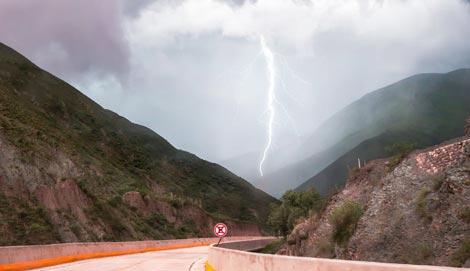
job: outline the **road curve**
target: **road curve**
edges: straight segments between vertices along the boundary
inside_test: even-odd
[[[204,263],[207,257],[208,251],[208,246],[201,246],[199,247],[185,248],[152,252],[134,254],[85,260],[64,264],[36,269],[33,270],[50,271],[115,271],[119,270],[128,271],[151,271],[200,271],[204,270]]]

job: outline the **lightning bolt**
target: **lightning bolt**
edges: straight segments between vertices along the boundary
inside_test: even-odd
[[[263,166],[265,162],[268,152],[271,147],[272,143],[272,139],[274,120],[276,112],[275,111],[275,104],[276,100],[275,91],[275,76],[276,78],[275,69],[274,56],[272,51],[267,45],[263,36],[261,34],[260,41],[261,51],[266,63],[266,68],[268,83],[268,93],[267,108],[268,118],[267,141],[263,153],[262,157],[259,164],[259,171],[261,176],[263,176]]]

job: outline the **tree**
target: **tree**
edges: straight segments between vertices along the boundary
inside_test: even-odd
[[[290,190],[285,192],[281,199],[281,204],[271,206],[271,212],[268,219],[268,225],[271,226],[275,233],[285,236],[293,229],[297,220],[303,217],[305,218],[309,216],[310,212],[319,212],[323,204],[323,200],[316,190],[311,187],[308,191],[297,192]]]
[[[278,204],[280,205],[273,204],[271,207],[271,212],[268,218],[268,225],[270,225],[275,233],[276,234],[280,235],[285,236],[288,234],[288,226],[287,228],[288,222],[287,224],[289,213],[285,206],[282,204]]]
[[[362,207],[359,203],[352,201],[346,201],[340,206],[335,209],[331,214],[329,218],[330,223],[333,225],[333,240],[339,245],[345,245],[353,234],[356,228],[357,223],[362,215],[363,211]]]

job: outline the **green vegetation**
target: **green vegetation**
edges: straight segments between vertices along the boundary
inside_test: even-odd
[[[0,132],[3,139],[14,147],[24,165],[38,171],[43,178],[37,179],[35,185],[51,185],[50,180],[59,180],[63,178],[75,178],[80,188],[94,205],[86,211],[93,219],[96,227],[104,227],[107,232],[106,238],[110,240],[124,240],[136,235],[140,238],[159,236],[168,237],[173,234],[180,236],[187,234],[194,235],[194,229],[187,225],[170,233],[170,227],[159,232],[148,230],[130,208],[121,202],[121,196],[128,191],[138,191],[145,198],[153,199],[163,197],[176,209],[180,209],[189,204],[199,207],[214,217],[224,217],[233,221],[245,221],[265,226],[269,211],[269,205],[278,201],[220,166],[200,159],[192,154],[176,149],[156,133],[144,127],[130,122],[124,118],[100,106],[66,83],[43,71],[9,48],[0,43]],[[77,176],[64,176],[46,171],[47,165],[70,165],[71,169],[63,169]],[[30,200],[26,197],[13,200],[31,206]],[[55,238],[51,234],[43,242],[56,242]],[[41,229],[42,222],[32,226],[35,232]],[[91,232],[79,236],[92,236]],[[138,219],[140,223],[129,223]],[[83,232],[92,226],[82,228]],[[24,234],[29,229],[23,228]],[[140,227],[141,231],[134,227]]]
[[[438,174],[437,176],[433,177],[432,182],[432,188],[434,192],[438,191],[441,187],[446,178],[445,174]]]
[[[465,206],[459,211],[458,216],[459,218],[465,222],[465,223],[470,224],[470,208],[469,206]]]
[[[427,211],[426,200],[427,195],[432,191],[428,188],[424,187],[418,192],[416,200],[415,209],[418,215],[428,223],[432,221],[432,217],[428,210]]]
[[[271,206],[271,212],[268,219],[268,223],[272,228],[275,233],[286,237],[288,233],[292,231],[296,221],[301,218],[305,218],[309,216],[310,212],[319,212],[322,208],[324,202],[319,194],[318,194],[313,188],[303,192],[288,191],[282,196],[280,204],[275,204]]]
[[[464,240],[458,250],[453,254],[451,262],[452,266],[458,267],[462,267],[467,260],[470,259],[470,239],[465,239],[467,240]]]
[[[433,252],[432,247],[426,244],[422,244],[418,246],[417,251],[417,258],[420,263],[422,263],[426,261],[432,257],[433,256]]]
[[[386,151],[389,155],[393,155],[392,156],[388,163],[388,167],[389,171],[392,171],[409,153],[415,149],[416,145],[416,143],[395,143],[390,146],[386,146]]]
[[[81,233],[81,229],[79,224],[76,222],[72,222],[70,226],[70,230],[73,232],[75,236],[80,237]]]
[[[281,246],[285,244],[286,240],[285,238],[281,238],[273,241],[266,246],[258,252],[265,254],[276,254],[278,250],[282,247]]]
[[[35,202],[35,205],[28,205],[21,202],[16,202],[12,198],[8,198],[0,193],[0,227],[4,236],[0,240],[0,245],[40,244],[46,241],[51,240],[58,241],[60,237],[58,235],[44,209]]]
[[[122,197],[117,195],[108,200],[108,204],[115,208],[120,206],[121,203],[122,205]]]
[[[346,245],[350,238],[353,234],[356,228],[357,223],[362,215],[363,211],[361,206],[359,203],[352,201],[346,201],[340,206],[335,209],[331,214],[329,220],[333,227],[333,231],[332,238],[335,243],[341,246]]]
[[[129,230],[123,223],[119,218],[120,214],[114,209],[99,200],[94,202],[92,207],[86,210],[91,219],[96,222],[101,221],[105,222],[111,228],[111,232],[108,232],[107,240],[109,241],[118,240],[127,236],[129,236]]]
[[[317,250],[315,254],[315,257],[332,258],[334,254],[334,244],[329,240],[320,240],[316,245]]]
[[[177,227],[173,224],[168,221],[162,214],[154,213],[149,216],[141,220],[137,219],[137,225],[139,230],[147,234],[152,236],[156,239],[162,239],[166,236],[170,236],[173,238],[180,238],[195,237],[199,236],[199,233],[194,222],[190,220],[184,222],[181,227]]]
[[[418,242],[411,246],[405,247],[400,251],[398,252],[397,259],[400,263],[413,264],[430,264],[429,260],[430,261],[433,257],[433,251],[432,247],[428,244],[423,242]]]

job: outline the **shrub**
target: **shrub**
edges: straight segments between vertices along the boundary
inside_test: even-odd
[[[333,233],[332,237],[333,241],[339,245],[345,245],[353,234],[356,228],[357,223],[362,215],[363,211],[361,206],[359,203],[352,201],[345,201],[341,206],[336,208],[331,214],[329,218],[330,223],[333,225]]]
[[[38,223],[32,223],[29,228],[30,232],[32,233],[36,233],[43,232],[49,230],[49,229],[46,225],[42,225]]]
[[[432,217],[428,211],[426,205],[426,196],[431,192],[429,188],[425,187],[419,191],[417,195],[415,209],[418,215],[422,218],[427,222],[431,222],[432,221]]]
[[[73,232],[76,237],[80,237],[81,228],[79,224],[76,222],[72,222],[69,227],[72,232]]]
[[[454,266],[458,267],[462,267],[467,260],[470,259],[470,239],[465,239],[459,248],[453,255],[451,261],[451,265]]]
[[[470,207],[468,206],[464,206],[459,212],[458,217],[465,222],[465,223],[470,224]]]
[[[425,244],[422,244],[417,247],[417,261],[418,259],[419,263],[423,263],[427,260],[432,257],[433,253],[433,251],[431,247],[429,245]]]
[[[150,217],[145,218],[145,222],[149,225],[154,229],[161,230],[159,231],[164,231],[166,226],[169,224],[165,216],[159,213],[154,213],[149,216]]]
[[[112,197],[112,198],[108,200],[108,204],[115,208],[119,206],[122,202],[122,200],[121,196],[116,196]]]
[[[270,225],[276,234],[279,234],[285,236],[293,229],[295,224],[298,219],[308,217],[310,212],[321,212],[323,205],[323,200],[315,189],[312,188],[303,192],[288,191],[281,197],[281,204],[271,206],[271,212],[268,218],[268,225]]]
[[[274,204],[271,205],[271,210],[270,214],[268,218],[268,225],[273,229],[274,233],[280,235],[285,236],[289,233],[289,229],[288,222],[289,212],[286,207],[282,204],[278,205]]]
[[[27,71],[31,68],[32,68],[31,66],[26,63],[17,63],[18,69],[21,71]]]
[[[416,144],[414,143],[395,143],[391,145],[386,147],[385,150],[389,155],[392,155],[392,157],[389,161],[388,166],[389,171],[392,171],[409,153],[415,148]]]
[[[334,244],[331,243],[331,241],[325,240],[319,240],[316,245],[317,250],[314,256],[317,257],[332,258],[334,255]]]
[[[114,236],[118,237],[122,237],[128,230],[125,225],[122,224],[117,213],[112,210],[109,205],[105,204],[100,200],[94,202],[92,206],[86,209],[86,211],[89,215],[92,221],[96,222],[100,221],[104,222],[109,225],[113,233],[108,235],[106,241],[115,240]]]
[[[445,179],[445,174],[440,174],[436,176],[432,179],[433,184],[432,189],[433,187],[433,191],[438,191],[442,185]]]
[[[407,264],[429,264],[431,259],[432,259],[433,253],[432,247],[429,244],[418,241],[410,246],[404,246],[398,251],[397,260],[399,262]]]

